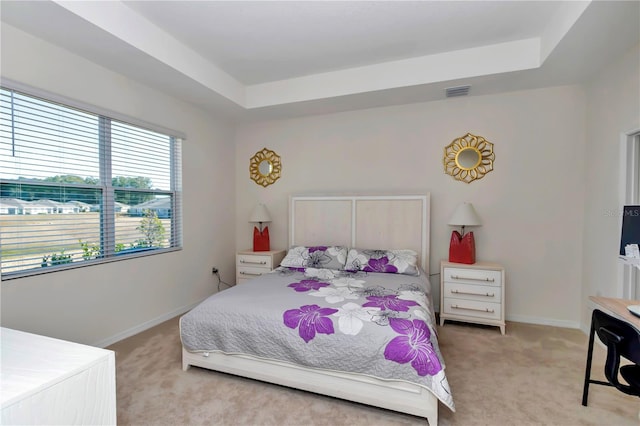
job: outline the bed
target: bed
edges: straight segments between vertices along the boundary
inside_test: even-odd
[[[428,195],[357,196],[292,196],[289,200],[289,250],[281,266],[272,272],[211,296],[180,319],[183,370],[195,366],[242,376],[423,417],[432,425],[437,425],[439,403],[455,411],[445,372],[445,365],[438,347],[429,279],[429,227],[430,199]]]

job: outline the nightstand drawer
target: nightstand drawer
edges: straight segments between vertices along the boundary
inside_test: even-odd
[[[500,287],[502,285],[501,280],[501,271],[495,270],[477,269],[455,268],[444,268],[444,276],[443,278],[445,282],[452,282]]]
[[[272,267],[272,256],[268,255],[259,255],[253,254],[249,255],[239,254],[237,256],[237,266],[243,268],[241,267],[254,268],[265,268],[268,270],[274,269]]]
[[[249,279],[257,277],[261,275],[270,271],[266,269],[257,267],[242,266],[238,269],[237,273],[239,278]]]
[[[444,282],[444,297],[449,298],[453,298],[486,302],[501,303],[501,287],[496,287],[484,285],[474,285],[455,282]]]
[[[502,316],[501,309],[501,305],[498,303],[492,303],[458,299],[446,297],[444,299],[444,313],[459,316],[463,316],[477,318],[500,320]]]

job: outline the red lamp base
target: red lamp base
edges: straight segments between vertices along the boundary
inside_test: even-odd
[[[270,251],[270,245],[268,227],[265,227],[261,233],[256,226],[254,227],[253,240],[253,251]]]
[[[462,237],[459,232],[454,230],[451,236],[449,254],[449,262],[469,264],[475,264],[475,244],[473,232],[468,232]]]

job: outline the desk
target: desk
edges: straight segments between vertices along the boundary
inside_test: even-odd
[[[630,305],[640,305],[640,300],[632,300],[612,298],[597,296],[591,296],[588,298],[599,307],[616,317],[623,319],[632,325],[637,329],[640,330],[640,318],[632,314],[626,307]]]
[[[601,311],[605,311],[610,315],[617,317],[628,323],[640,332],[640,318],[635,316],[628,311],[627,306],[634,305],[640,305],[640,300],[631,300],[593,296],[588,297]],[[595,331],[593,321],[593,319],[590,328],[589,340],[583,393],[582,405],[587,406],[588,391],[590,383],[602,385],[612,386],[612,383],[596,380],[590,378]],[[639,361],[636,358],[635,362]]]

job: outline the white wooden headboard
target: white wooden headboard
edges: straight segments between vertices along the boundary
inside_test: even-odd
[[[289,245],[339,245],[367,249],[411,249],[419,254],[420,263],[425,272],[429,275],[430,219],[430,194],[425,195],[351,196],[289,196]]]

